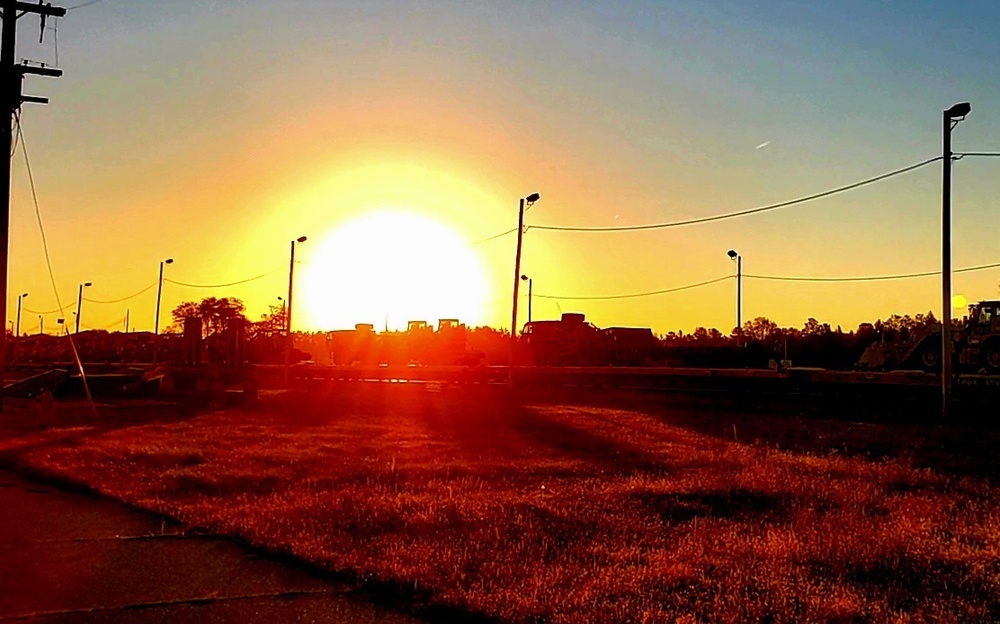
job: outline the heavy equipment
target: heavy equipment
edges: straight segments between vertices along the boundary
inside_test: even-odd
[[[968,372],[984,372],[988,374],[1000,374],[1000,300],[986,300],[969,306],[969,314],[953,327],[953,360],[956,370]],[[866,350],[858,362],[859,367],[879,370],[920,369],[930,372],[939,372],[941,364],[941,323],[931,323],[910,331],[894,340],[881,339]]]

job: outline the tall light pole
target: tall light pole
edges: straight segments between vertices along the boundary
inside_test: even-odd
[[[971,105],[967,102],[956,104],[943,112],[943,144],[942,163],[943,167],[942,190],[942,341],[941,361],[942,365],[942,417],[948,417],[952,398],[952,353],[953,347],[951,335],[951,274],[952,248],[951,181],[952,152],[951,147],[951,130],[971,112]]]
[[[38,315],[39,323],[39,334],[42,335],[44,334],[44,319],[42,315]]]
[[[509,372],[508,384],[513,387],[514,379],[514,371],[518,337],[517,324],[517,315],[519,283],[521,275],[520,266],[524,228],[524,214],[526,206],[529,207],[540,199],[539,193],[533,193],[519,200],[519,212],[517,234],[517,240],[513,284],[512,315]]]
[[[15,337],[20,335],[21,310],[22,308],[22,300],[28,296],[28,292],[26,292],[18,296],[17,305],[16,326]]]
[[[728,251],[728,256],[737,263],[737,346],[742,346],[742,258],[739,253],[732,249]]]
[[[293,285],[295,258],[295,251],[296,243],[302,243],[307,240],[307,236],[302,236],[291,241],[290,246],[290,254],[289,275],[287,300],[287,314],[285,320],[285,353],[284,382],[287,387],[290,377],[291,354],[293,338],[292,337],[292,315],[293,293]]]
[[[531,323],[532,321],[532,301],[533,279],[525,275],[521,275],[521,280],[528,282],[529,289],[528,298],[528,322]]]
[[[154,325],[154,335],[158,335],[158,330],[160,318],[161,300],[163,281],[164,266],[174,263],[172,257],[159,262],[159,273],[156,306]]]
[[[75,327],[75,333],[79,333],[80,327],[80,321],[82,309],[82,296],[84,288],[92,286],[92,282],[87,282],[80,285],[78,291],[78,305],[76,314]]]

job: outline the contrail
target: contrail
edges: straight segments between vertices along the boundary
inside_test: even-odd
[[[768,146],[772,142],[768,141],[766,141],[756,146],[756,148],[754,149],[758,150],[762,149]]]

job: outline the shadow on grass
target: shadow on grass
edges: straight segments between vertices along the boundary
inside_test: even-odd
[[[647,414],[665,423],[724,440],[763,445],[794,452],[822,455],[834,453],[874,459],[902,459],[919,468],[929,468],[952,474],[980,476],[1000,481],[1000,464],[996,460],[996,449],[1000,444],[1000,419],[966,418],[943,422],[938,417],[928,418],[925,410],[908,414],[906,405],[869,404],[835,400],[826,403],[796,398],[731,394],[705,395],[649,391],[621,391],[609,389],[555,389],[534,394],[536,402],[627,409]]]
[[[781,522],[787,519],[793,507],[789,498],[741,488],[737,488],[724,492],[689,492],[679,493],[635,492],[629,497],[637,501],[660,517],[666,523],[681,523],[690,521],[696,518],[712,518],[759,522]]]

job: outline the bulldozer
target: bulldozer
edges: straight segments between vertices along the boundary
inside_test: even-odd
[[[956,323],[952,330],[953,360],[956,370],[967,372],[982,372],[988,374],[1000,374],[1000,300],[986,300],[969,306],[969,314],[960,322]],[[941,365],[941,323],[933,323],[909,332],[905,340],[886,341],[882,340],[871,345],[862,355],[858,363],[860,368],[880,370],[920,369],[929,372],[939,372]]]

